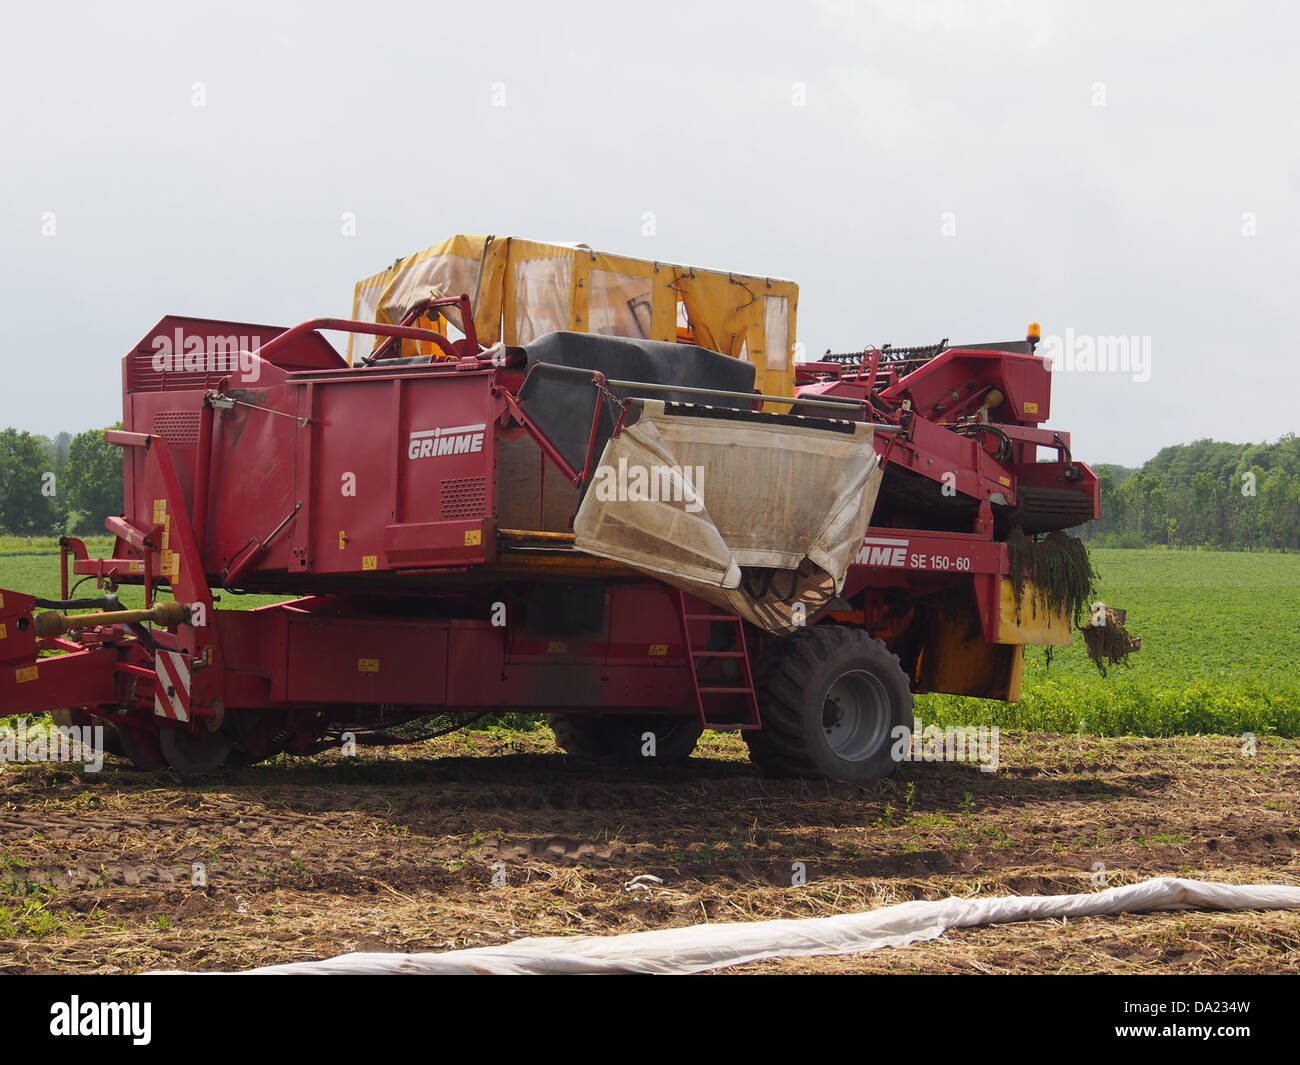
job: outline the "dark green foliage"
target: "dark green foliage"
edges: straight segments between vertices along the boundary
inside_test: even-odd
[[[1022,599],[1026,582],[1032,583],[1037,591],[1031,602],[1036,617],[1040,604],[1049,611],[1060,609],[1077,625],[1090,608],[1096,579],[1086,547],[1080,540],[1061,532],[1054,532],[1039,540],[1026,538],[1020,528],[1012,529],[1008,538],[1009,560],[1012,582],[1018,605]]]
[[[105,517],[123,512],[123,449],[105,442],[102,430],[91,430],[74,437],[64,431],[53,440],[13,429],[0,430],[0,535],[49,536],[103,532]]]
[[[80,434],[71,440],[63,479],[66,485],[68,510],[70,514],[68,533],[97,533],[103,530],[105,517],[122,513],[124,464],[122,447],[105,442],[102,430],[91,430]]]
[[[1103,616],[1101,624],[1086,624],[1082,630],[1087,653],[1104,678],[1107,674],[1108,667],[1118,664],[1129,665],[1129,657],[1132,651],[1133,637],[1119,621],[1113,611],[1107,610]]]
[[[1080,529],[1082,537],[1099,546],[1128,547],[1163,545],[1178,548],[1205,547],[1253,550],[1300,551],[1300,439],[1289,433],[1273,444],[1234,444],[1208,440],[1164,448],[1138,471],[1116,466],[1098,466],[1102,497],[1102,519]]]
[[[62,511],[56,448],[45,438],[12,429],[0,430],[0,534],[29,535],[51,532],[58,526]]]

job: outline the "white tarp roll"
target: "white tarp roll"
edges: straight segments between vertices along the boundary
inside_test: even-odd
[[[861,913],[819,918],[707,924],[620,935],[524,938],[505,945],[435,953],[353,953],[327,960],[271,966],[247,971],[256,974],[688,974],[772,958],[857,953],[938,938],[948,929],[1030,920],[1070,918],[1168,910],[1300,909],[1300,887],[1285,885],[1237,885],[1164,877],[1136,884],[1076,895],[963,898],[910,902]]]

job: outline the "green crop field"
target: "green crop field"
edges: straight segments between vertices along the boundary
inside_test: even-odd
[[[0,536],[0,587],[45,598],[58,598],[60,594],[60,561],[57,537],[28,537]],[[244,609],[281,601],[284,597],[257,595],[233,595],[222,591],[222,607]],[[83,538],[91,558],[111,557],[113,539],[107,536]],[[144,604],[143,588],[135,585],[124,585],[117,591],[124,608],[142,608]],[[81,585],[76,594],[80,597],[96,595],[94,578]],[[72,576],[73,584],[83,578]]]
[[[1023,702],[1010,704],[950,696],[922,696],[917,699],[917,714],[928,724],[997,724],[1003,727],[1058,732],[1088,732],[1106,735],[1166,735],[1208,733],[1300,736],[1300,555],[1288,554],[1153,549],[1093,549],[1091,554],[1099,579],[1098,595],[1107,605],[1128,608],[1128,629],[1143,640],[1129,667],[1117,666],[1103,679],[1086,655],[1080,637],[1072,647],[1056,648],[1049,668],[1043,648],[1027,648]]]
[[[1128,628],[1144,642],[1128,667],[1118,666],[1102,679],[1086,655],[1080,638],[1072,647],[1056,648],[1049,668],[1042,648],[1027,648],[1023,700],[1019,705],[944,695],[920,696],[916,712],[924,724],[996,724],[1006,728],[1113,735],[1168,735],[1207,733],[1300,736],[1300,555],[1203,551],[1094,549],[1091,556],[1100,577],[1099,596],[1106,604],[1128,608]],[[0,538],[0,587],[54,597],[59,593],[57,539]],[[223,607],[245,608],[275,601],[274,597],[224,595]],[[142,605],[141,590],[128,586],[120,593],[125,606]],[[109,554],[110,539],[87,540],[92,556]],[[80,592],[88,594],[94,585],[89,581]]]

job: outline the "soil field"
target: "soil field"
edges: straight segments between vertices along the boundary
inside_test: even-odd
[[[1003,732],[997,773],[968,764],[904,763],[894,780],[865,786],[764,779],[753,770],[737,737],[708,733],[694,757],[681,768],[594,765],[557,752],[548,730],[463,732],[399,748],[362,748],[354,759],[330,753],[225,772],[198,785],[135,770],[110,757],[101,773],[78,775],[64,765],[8,765],[0,773],[0,972],[139,972],[154,969],[226,970],[331,956],[354,950],[431,951],[502,943],[525,935],[627,932],[702,922],[831,915],[925,897],[1093,892],[1103,864],[1108,887],[1166,874],[1241,883],[1300,883],[1300,740],[1261,738],[1253,758],[1231,737],[1116,738]],[[951,932],[938,941],[864,955],[754,963],[731,972],[1300,972],[1300,913],[1183,913],[1018,924]],[[663,885],[627,890],[638,874],[654,874]],[[194,886],[196,862],[207,885]]]

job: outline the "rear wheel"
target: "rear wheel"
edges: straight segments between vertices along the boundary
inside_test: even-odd
[[[908,679],[896,656],[881,641],[858,629],[828,625],[801,630],[774,643],[759,662],[756,681],[763,728],[743,733],[753,761],[771,775],[866,781],[890,777],[898,766],[891,753],[900,736],[895,730],[913,728],[913,699]]]
[[[594,713],[548,714],[548,721],[555,735],[557,744],[570,754],[585,758],[623,762],[649,762],[666,763],[683,761],[693,752],[702,732],[699,722],[693,717],[661,715],[606,715]],[[649,740],[647,733],[654,734],[653,757],[645,753]]]

